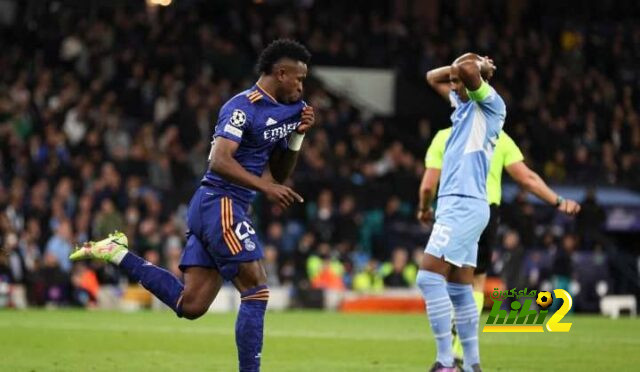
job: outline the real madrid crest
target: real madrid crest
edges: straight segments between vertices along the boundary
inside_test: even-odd
[[[249,238],[246,238],[243,242],[244,246],[247,251],[251,251],[255,250],[256,246],[254,242]]]

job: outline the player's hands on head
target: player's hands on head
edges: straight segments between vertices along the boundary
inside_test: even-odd
[[[417,214],[417,219],[422,223],[426,225],[430,224],[433,220],[433,208],[429,208],[425,210],[419,210]]]
[[[301,118],[301,124],[296,128],[296,132],[300,134],[306,133],[309,129],[315,125],[315,116],[313,107],[309,106],[305,106],[302,111]]]
[[[481,76],[487,81],[491,79],[497,69],[494,62],[490,57],[486,56],[482,57],[481,58],[480,64],[480,68]]]
[[[580,212],[581,208],[580,204],[573,200],[569,199],[564,199],[557,208],[561,212],[571,216],[573,216]]]
[[[304,202],[303,198],[297,193],[290,188],[286,186],[280,184],[274,183],[270,183],[264,191],[265,194],[268,200],[274,203],[277,203],[280,207],[284,208],[288,207],[295,202],[299,202],[300,203]]]

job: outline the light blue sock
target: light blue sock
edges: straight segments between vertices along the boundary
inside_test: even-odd
[[[480,363],[478,337],[478,313],[477,306],[474,299],[472,285],[468,284],[449,283],[447,287],[455,312],[455,322],[456,326],[464,352],[464,371],[471,370],[472,365]]]
[[[436,273],[424,270],[420,270],[417,276],[416,282],[421,291],[426,303],[428,317],[436,340],[437,352],[436,360],[444,366],[449,367],[453,367],[451,323],[452,313],[452,304],[447,291],[447,286],[445,278],[441,275]]]

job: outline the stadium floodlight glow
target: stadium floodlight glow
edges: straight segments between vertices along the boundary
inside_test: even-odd
[[[156,6],[169,6],[172,2],[172,0],[147,0],[147,2],[149,5]]]

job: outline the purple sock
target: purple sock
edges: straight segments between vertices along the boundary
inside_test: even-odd
[[[236,342],[238,351],[239,365],[240,372],[255,372],[259,371],[263,341],[263,331],[264,317],[269,296],[269,291],[267,285],[261,285],[241,293],[241,303],[236,323]]]
[[[122,260],[119,266],[125,270],[133,279],[140,283],[164,303],[176,312],[176,313],[181,318],[181,307],[178,302],[183,291],[184,287],[181,281],[168,271],[154,265],[132,253],[128,252]]]

